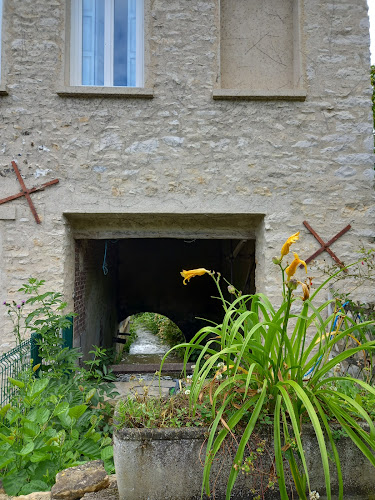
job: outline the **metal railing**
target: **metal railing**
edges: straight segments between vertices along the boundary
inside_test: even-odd
[[[4,405],[10,402],[12,396],[17,388],[10,384],[8,377],[16,378],[19,373],[30,367],[31,361],[33,366],[43,362],[39,354],[40,335],[34,332],[30,338],[24,341],[18,346],[0,356],[0,408]],[[62,344],[62,348],[72,349],[73,345],[73,320],[71,317],[71,325],[61,330]]]
[[[41,361],[38,354],[38,346],[36,342],[37,335],[32,335],[29,339],[25,340],[21,344],[7,352],[0,357],[0,407],[10,402],[11,397],[17,388],[10,384],[8,377],[17,378],[18,374],[29,367],[32,359],[33,360],[33,366]]]

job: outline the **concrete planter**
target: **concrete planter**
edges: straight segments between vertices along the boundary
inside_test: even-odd
[[[191,500],[200,499],[203,469],[201,462],[204,458],[207,430],[198,428],[166,429],[129,429],[125,428],[116,432],[114,438],[114,456],[120,500]],[[355,499],[375,500],[375,469],[353,445],[348,438],[341,438],[337,443],[344,481],[344,500]],[[318,446],[312,429],[307,428],[303,433],[303,441],[309,470],[312,489],[318,491],[323,499],[324,487],[324,478]],[[232,461],[233,449],[226,448],[212,468],[212,485],[215,491],[215,500],[225,500],[226,485]],[[252,476],[239,474],[231,499],[252,499],[251,489],[257,485]],[[275,490],[267,492],[266,499],[280,499],[276,486]],[[331,484],[333,491],[337,491],[337,478],[332,467]],[[272,436],[267,435],[268,449],[273,452]],[[269,471],[272,463],[266,460],[263,464],[263,470]]]

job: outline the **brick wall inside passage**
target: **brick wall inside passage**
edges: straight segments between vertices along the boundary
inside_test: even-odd
[[[112,338],[117,330],[117,321],[115,291],[116,287],[117,267],[116,252],[114,246],[108,243],[107,253],[105,250],[106,240],[75,240],[75,249],[74,311],[77,315],[74,320],[74,345],[81,348],[86,357],[93,345],[108,347],[112,345]],[[107,272],[103,273],[103,260],[106,253]]]
[[[85,330],[85,322],[86,316],[84,298],[85,298],[86,272],[84,256],[84,249],[82,244],[80,241],[76,241],[75,248],[75,269],[74,292],[74,312],[79,315],[74,318],[74,341],[75,345]]]

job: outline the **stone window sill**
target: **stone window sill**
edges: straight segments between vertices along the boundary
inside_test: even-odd
[[[7,88],[5,84],[0,84],[0,95],[8,95],[8,92]]]
[[[263,90],[254,90],[224,89],[213,89],[213,99],[217,100],[221,100],[225,99],[230,100],[276,100],[299,101],[305,101],[307,94],[306,90],[281,90],[277,91]]]
[[[64,97],[102,97],[107,96],[112,97],[135,98],[151,99],[154,95],[153,89],[149,88],[127,87],[107,87],[85,86],[65,86],[57,89],[57,95]]]

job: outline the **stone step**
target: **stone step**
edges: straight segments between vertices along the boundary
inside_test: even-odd
[[[138,374],[139,373],[154,373],[160,370],[160,364],[131,364],[121,363],[123,364],[112,365],[111,368],[115,374],[132,373]],[[162,372],[163,374],[168,373],[179,373],[183,371],[184,365],[183,363],[166,363],[163,365]],[[187,373],[191,373],[193,363],[187,363],[186,367]]]
[[[172,380],[161,380],[159,388],[159,380],[157,379],[150,381],[151,380],[144,381],[140,380],[136,380],[127,382],[115,382],[116,390],[119,394],[115,399],[116,400],[124,398],[129,395],[133,395],[136,393],[140,396],[147,394],[148,396],[159,397],[159,396],[164,397],[169,395],[169,389],[175,387],[175,382]]]

